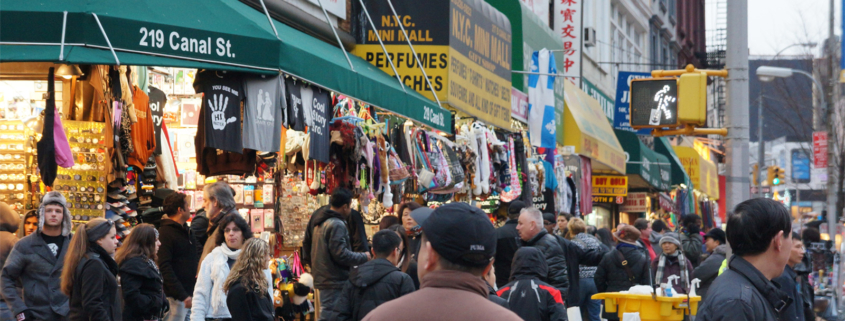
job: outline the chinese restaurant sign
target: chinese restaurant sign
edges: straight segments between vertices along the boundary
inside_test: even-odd
[[[553,0],[553,28],[556,34],[560,36],[564,43],[564,53],[563,70],[557,71],[563,74],[571,81],[575,83],[580,83],[581,77],[581,61],[582,53],[581,46],[583,38],[582,30],[583,30],[582,20],[583,0]]]

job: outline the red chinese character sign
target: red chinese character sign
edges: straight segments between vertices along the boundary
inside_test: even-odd
[[[553,0],[554,5],[553,10],[553,24],[555,33],[563,40],[564,45],[563,60],[561,63],[563,68],[557,72],[566,76],[566,78],[576,83],[580,83],[583,31],[582,19],[583,3],[584,0]]]
[[[813,148],[814,168],[827,168],[828,164],[828,133],[823,131],[819,132],[813,132]]]

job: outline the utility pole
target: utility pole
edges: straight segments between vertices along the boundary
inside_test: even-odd
[[[726,67],[728,71],[727,86],[727,116],[726,120],[728,131],[726,142],[726,161],[727,165],[726,190],[726,211],[732,211],[735,206],[750,198],[750,181],[747,174],[747,170],[749,162],[749,99],[748,30],[748,5],[747,0],[728,0],[727,5],[727,34]]]
[[[834,33],[834,22],[835,18],[834,9],[834,0],[829,0],[829,35],[826,48],[827,52],[826,54],[829,64],[829,88],[828,92],[830,95],[826,100],[826,114],[828,137],[828,145],[827,194],[827,220],[829,231],[830,240],[834,241],[832,251],[838,255],[838,250],[836,247],[835,237],[837,234],[839,217],[837,202],[838,198],[836,189],[837,175],[835,166],[837,142],[833,118],[835,114],[833,107],[837,101],[835,95],[836,86],[837,82],[835,70],[839,70],[836,59],[836,37]],[[838,307],[841,286],[838,281],[840,272],[839,264],[834,264],[833,270],[834,274],[833,286],[834,292],[834,307]],[[823,88],[822,95],[825,95]],[[834,316],[836,311],[834,308]]]
[[[759,170],[762,170],[765,166],[765,142],[763,136],[763,114],[763,102],[762,83],[761,85],[761,89],[758,100],[758,117],[757,121],[758,151],[758,156],[757,160],[758,170],[758,181],[753,183],[757,185],[757,193],[756,197],[764,197],[762,179],[761,175],[759,175]]]

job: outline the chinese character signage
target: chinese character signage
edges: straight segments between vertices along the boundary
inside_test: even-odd
[[[635,80],[631,82],[630,121],[631,128],[647,128],[676,127],[678,123],[677,112],[677,81],[674,79],[659,79],[655,80]]]
[[[813,132],[813,148],[814,168],[826,168],[828,165],[828,137],[827,132]]]
[[[592,195],[607,196],[627,196],[628,182],[628,176],[592,176]]]
[[[581,46],[583,38],[582,36],[583,29],[582,20],[583,0],[553,0],[553,16],[554,20],[553,27],[555,33],[563,39],[564,47],[564,54],[563,69],[558,71],[561,74],[576,83],[580,82],[581,72],[581,64],[582,50]]]
[[[645,129],[635,130],[630,127],[630,110],[629,106],[630,102],[630,90],[631,80],[636,79],[651,78],[650,73],[640,72],[628,72],[620,71],[617,78],[617,82],[616,97],[614,109],[613,126],[616,129],[634,132],[641,135],[649,135],[651,131],[650,129]]]

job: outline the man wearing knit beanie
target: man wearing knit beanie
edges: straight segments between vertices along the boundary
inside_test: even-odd
[[[69,311],[68,298],[59,289],[61,283],[60,279],[65,255],[69,244],[72,225],[71,218],[64,196],[58,192],[50,191],[43,196],[39,210],[39,223],[36,231],[17,242],[8,257],[0,275],[0,284],[4,300],[18,320],[64,320]],[[21,298],[22,289],[27,289]]]

